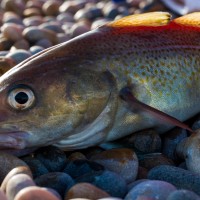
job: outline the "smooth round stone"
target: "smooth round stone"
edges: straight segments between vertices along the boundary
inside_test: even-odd
[[[177,188],[191,190],[200,195],[199,184],[200,186],[200,175],[197,174],[187,170],[172,166],[166,165],[160,165],[150,170],[148,174],[148,179],[161,180],[166,181],[176,186]]]
[[[116,173],[123,177],[126,181],[128,183],[135,180],[138,172],[138,160],[137,156],[133,150],[131,149],[126,148],[123,148],[119,149],[113,149],[101,152],[102,153],[97,154],[90,159],[102,165],[107,169]]]
[[[7,58],[12,58],[15,62],[17,64],[23,61],[31,56],[31,53],[29,51],[21,49],[17,49],[13,52],[11,52],[6,55]]]
[[[56,33],[64,33],[63,28],[62,30],[61,25],[55,22],[46,22],[42,24],[38,27],[41,29],[47,29],[55,32]]]
[[[46,174],[36,178],[35,181],[36,185],[42,187],[46,187],[51,188],[55,190],[63,197],[64,197],[65,192],[67,192],[74,184],[75,183],[73,179],[68,174],[61,172],[53,172]]]
[[[36,8],[26,8],[23,13],[23,14],[25,18],[33,16],[39,16],[37,15],[41,16],[42,15],[42,11],[40,9]]]
[[[140,159],[139,157],[139,165],[142,167],[147,168],[145,169],[149,170],[155,167],[155,166],[164,165],[174,165],[174,162],[173,161],[162,154],[160,153],[150,153],[152,154],[147,154],[143,155]]]
[[[187,131],[183,129],[179,128],[176,128],[172,130],[163,135],[162,142],[162,153],[168,157],[169,158],[175,160],[177,160],[176,150],[177,144],[179,144],[183,139],[187,137]]]
[[[36,46],[40,46],[46,49],[47,48],[51,47],[52,45],[53,47],[53,44],[50,40],[45,38],[46,39],[42,39],[36,42],[35,44]]]
[[[55,32],[47,29],[41,29],[43,32],[45,36],[45,39],[46,37],[49,41],[50,39],[50,43],[51,41],[53,45],[56,45],[58,43],[57,36]]]
[[[85,174],[98,171],[103,171],[104,169],[105,168],[101,165],[95,162],[90,161],[83,159],[85,160],[81,160],[80,159],[76,160],[73,160],[67,163],[67,164],[63,171],[64,172],[68,174],[73,178],[77,178]]]
[[[23,20],[23,24],[27,27],[38,26],[43,23],[43,19],[42,16],[32,16],[30,17],[24,18]]]
[[[74,18],[72,14],[70,13],[59,13],[61,14],[57,15],[56,19],[60,22],[64,23],[65,22],[74,22]]]
[[[48,0],[43,4],[42,8],[42,12],[43,11],[45,15],[56,16],[59,12],[59,7],[61,3],[59,1],[53,0]]]
[[[35,158],[39,160],[50,172],[62,171],[64,168],[66,164],[67,160],[66,156],[64,152],[58,148],[53,146],[49,146],[41,148],[35,152]]]
[[[16,65],[14,64],[16,64],[14,60],[10,58],[6,58],[5,56],[1,57],[0,55],[0,76],[4,74],[4,73],[10,69]]]
[[[0,38],[0,51],[3,51],[10,50],[10,49],[12,46],[14,42],[8,39],[3,37],[4,38]]]
[[[169,183],[162,181],[153,180],[151,181],[145,181],[137,185],[130,190],[124,199],[127,200],[135,200],[139,199],[138,197],[142,196],[158,200],[166,200],[170,193],[176,190],[176,187]]]
[[[61,33],[59,33],[57,34],[58,44],[61,43],[65,42],[70,40],[71,38],[69,34]]]
[[[148,130],[144,130],[136,133],[134,133],[128,136],[121,140],[120,139],[120,143],[122,143],[131,148],[133,148],[140,152],[145,153],[149,153],[160,152],[161,150],[161,139],[159,135],[155,130],[149,129]]]
[[[33,178],[35,178],[45,174],[49,173],[48,169],[44,166],[44,164],[40,162],[37,158],[29,156],[25,156],[27,157],[23,157],[22,160],[27,163],[31,170],[33,174]]]
[[[42,39],[46,39],[46,37],[42,29],[41,29],[36,26],[33,26],[25,28],[22,34],[23,34],[23,35],[29,42],[34,43]]]
[[[3,24],[6,23],[11,23],[18,24],[22,25],[23,23],[21,17],[17,14],[11,11],[8,11],[4,13],[3,16],[2,20]]]
[[[2,183],[1,186],[2,191],[6,192],[6,189],[8,181],[14,176],[18,174],[25,174],[31,177],[32,178],[33,176],[31,171],[29,167],[27,166],[20,166],[18,167],[17,167],[13,169],[7,174]]]
[[[2,26],[1,27],[1,32],[3,33],[4,37],[10,40],[15,42],[22,39],[23,37],[22,35],[23,27],[19,25],[12,23],[6,23]]]
[[[9,179],[6,187],[6,196],[7,196],[9,200],[13,200],[18,192],[24,188],[31,186],[35,186],[35,184],[30,176],[26,174],[18,174],[16,175],[15,175]]]
[[[13,45],[16,49],[20,49],[29,50],[30,45],[29,44],[27,40],[23,39],[20,40],[15,42]]]
[[[103,13],[105,17],[111,19],[115,19],[116,16],[120,14],[117,6],[115,6],[117,5],[110,2],[109,1],[103,9]]]
[[[89,183],[78,183],[71,187],[66,194],[64,199],[66,200],[74,198],[82,198],[95,199],[99,199],[105,197],[109,197],[110,195],[104,191]]]
[[[72,38],[73,38],[89,31],[90,31],[90,27],[88,25],[84,24],[75,24],[71,27],[70,32]]]
[[[199,196],[193,192],[188,190],[177,190],[173,192],[168,196],[167,200],[200,200],[200,196]]]
[[[196,173],[200,174],[200,164],[199,166],[200,160],[200,150],[199,146],[200,136],[200,129],[199,129],[195,131],[191,136],[184,139],[177,145],[176,152],[179,157],[185,159],[186,165],[188,170],[189,170]]]
[[[33,55],[40,52],[41,51],[45,49],[45,48],[41,46],[35,46],[37,45],[33,46],[28,50],[31,52],[32,56]]]
[[[104,171],[99,171],[85,174],[77,179],[76,178],[76,182],[80,183],[81,182],[86,182],[90,183],[103,190],[109,194],[114,197],[118,197],[123,198],[127,191],[127,187],[126,182],[123,177],[122,177],[115,173],[107,170]]]
[[[32,187],[28,187],[23,189],[19,192],[18,193],[15,198],[14,200],[62,200],[59,198],[55,195],[47,190],[48,189],[38,187],[36,186],[30,186]]]
[[[0,199],[3,200],[7,200],[7,198],[4,192],[0,189]]]
[[[0,156],[0,182],[1,184],[3,180],[9,172],[13,169],[17,167],[23,166],[27,167],[27,164],[25,162],[18,158],[10,154],[8,154],[4,152],[1,151]]]
[[[141,183],[148,180],[149,179],[140,179],[138,180],[137,180],[128,184],[128,190],[129,192],[132,188]]]

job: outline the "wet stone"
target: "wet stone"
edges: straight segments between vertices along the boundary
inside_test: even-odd
[[[64,172],[70,175],[71,177],[76,178],[77,178],[85,174],[98,171],[103,171],[104,169],[104,167],[102,165],[95,162],[89,161],[84,159],[84,160],[77,159],[79,160],[73,160],[67,163],[67,164],[63,171]]]
[[[1,190],[5,192],[6,192],[6,189],[8,181],[14,176],[18,174],[25,174],[31,177],[32,178],[33,176],[31,171],[29,167],[27,166],[21,166],[17,167],[11,170],[6,176],[3,181],[1,185]]]
[[[140,156],[139,161],[139,165],[142,167],[146,168],[147,170],[151,169],[156,166],[163,165],[172,165],[173,167],[174,163],[173,161],[162,154],[160,153],[150,153],[152,154],[147,154]]]
[[[200,196],[199,196],[195,193],[191,191],[187,190],[177,190],[173,192],[168,196],[167,200],[200,200]]]
[[[7,58],[12,58],[15,62],[17,64],[23,61],[31,56],[31,53],[29,51],[21,49],[17,49],[13,52],[11,52],[6,55]]]
[[[176,150],[177,144],[179,144],[183,139],[187,137],[187,133],[186,130],[180,128],[176,128],[174,129],[169,132],[167,132],[164,136],[163,134],[162,143],[163,141],[162,149],[162,153],[168,157],[169,158],[175,160],[177,160]]]
[[[91,161],[92,160],[102,165],[107,169],[116,173],[123,177],[126,181],[128,183],[135,180],[138,172],[138,160],[137,156],[133,150],[126,148],[122,148],[120,149],[113,149],[101,152],[101,153],[94,155],[96,156],[91,157]]]
[[[46,187],[51,188],[55,190],[63,197],[64,197],[64,195],[74,184],[75,183],[73,179],[68,174],[61,172],[52,172],[47,174],[46,174],[36,178],[35,181],[36,185],[42,187]]]
[[[31,53],[33,55],[40,52],[41,51],[45,49],[44,47],[38,46],[34,45],[36,46],[32,46],[29,50]]]
[[[121,140],[120,139],[120,143],[122,143],[126,145],[128,147],[133,148],[137,151],[144,153],[149,153],[160,152],[161,150],[161,139],[159,135],[155,130],[149,129],[148,130],[144,130],[136,133],[134,133],[126,137]]]
[[[176,189],[176,187],[171,184],[164,181],[150,180],[146,181],[145,181],[141,183],[140,183],[131,189],[128,193],[125,198],[125,200],[134,200],[138,199],[138,197],[142,196],[150,198],[159,200],[163,200],[167,198],[171,192],[175,191]]]
[[[21,159],[26,163],[27,163],[31,170],[33,174],[33,178],[35,178],[45,174],[49,173],[48,169],[45,167],[43,163],[42,163],[36,158],[28,156],[25,157]]]
[[[0,182],[1,184],[3,180],[6,176],[12,169],[20,166],[24,166],[27,167],[27,164],[25,162],[18,158],[10,154],[5,153],[1,151],[0,156]]]
[[[110,195],[114,197],[118,197],[123,198],[127,191],[127,187],[126,182],[123,177],[122,177],[115,173],[107,170],[104,171],[100,171],[96,172],[88,173],[80,177],[75,180],[77,183],[86,182],[90,183],[94,185],[99,188],[100,188],[106,192]]]
[[[71,187],[66,194],[64,199],[66,200],[74,198],[82,198],[95,199],[99,199],[105,197],[109,197],[110,195],[104,191],[89,183],[78,183]]]
[[[66,156],[64,152],[58,148],[53,146],[49,146],[41,148],[35,152],[35,158],[39,160],[50,172],[62,171],[63,170],[65,165],[66,165],[67,160]]]
[[[30,176],[26,174],[17,174],[10,178],[7,184],[6,189],[6,197],[7,195],[8,199],[13,200],[17,193],[24,188],[31,186],[35,186],[35,184]]]
[[[199,184],[200,186],[200,175],[197,174],[187,170],[172,166],[166,165],[162,165],[154,168],[149,171],[148,176],[149,179],[160,180],[166,181],[172,184],[178,188],[181,189],[185,189],[190,190],[200,195]]]
[[[35,199],[40,200],[61,200],[61,198],[56,195],[48,190],[49,189],[43,188],[42,188],[35,186],[31,186],[23,189],[16,195],[15,200],[37,200]]]

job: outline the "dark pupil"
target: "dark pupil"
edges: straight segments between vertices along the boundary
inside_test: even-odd
[[[16,102],[20,104],[24,104],[27,103],[28,99],[29,99],[27,94],[24,92],[19,92],[15,97]]]

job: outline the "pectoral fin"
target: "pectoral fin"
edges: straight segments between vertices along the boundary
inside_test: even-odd
[[[128,103],[131,107],[133,106],[137,108],[138,109],[140,109],[149,113],[153,116],[159,119],[160,120],[166,121],[166,122],[179,127],[187,130],[191,132],[193,132],[193,130],[187,126],[187,125],[175,118],[157,109],[143,103],[136,99],[132,93],[130,88],[128,87],[124,87],[120,92],[120,97]]]

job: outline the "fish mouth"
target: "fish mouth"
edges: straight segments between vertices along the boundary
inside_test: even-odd
[[[0,151],[2,150],[15,149],[20,150],[18,149],[23,149],[27,147],[27,139],[29,136],[30,135],[26,132],[22,131],[4,131],[0,130]]]

